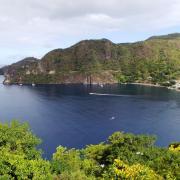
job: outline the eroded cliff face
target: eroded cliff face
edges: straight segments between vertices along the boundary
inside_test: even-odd
[[[5,76],[5,83],[9,84],[16,83],[25,83],[29,84],[34,83],[41,84],[74,83],[95,84],[125,82],[147,82],[151,81],[154,83],[161,82],[166,83],[172,79],[176,79],[180,77],[180,59],[180,37],[179,33],[174,35],[152,37],[145,41],[135,43],[119,44],[115,44],[106,39],[96,40],[88,40],[82,41],[66,49],[57,49],[50,52],[40,59],[30,57],[1,69]]]
[[[59,75],[52,73],[54,74],[31,74],[20,76],[13,77],[8,74],[5,75],[4,85],[5,84],[109,84],[118,83],[118,80],[115,78],[114,73],[115,72],[109,71],[103,71],[99,73],[91,74],[91,75],[78,72],[71,72],[64,74],[57,74]]]

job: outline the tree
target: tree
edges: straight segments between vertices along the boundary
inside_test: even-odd
[[[0,174],[1,178],[8,179],[21,179],[48,180],[52,177],[50,171],[50,164],[49,162],[42,159],[41,155],[41,151],[36,148],[39,143],[42,141],[34,135],[33,135],[29,128],[29,127],[26,123],[22,124],[16,121],[13,121],[9,124],[0,124]]]

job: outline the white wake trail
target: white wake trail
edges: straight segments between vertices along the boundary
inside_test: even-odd
[[[95,93],[89,93],[89,95],[103,96],[112,96],[125,97],[131,97],[133,95],[125,95],[113,94],[109,94]]]

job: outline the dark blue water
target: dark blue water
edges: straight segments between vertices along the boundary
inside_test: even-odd
[[[180,141],[180,93],[175,91],[169,90],[164,88],[148,87],[133,85],[114,85],[101,87],[97,86],[90,87],[83,85],[40,85],[35,87],[29,86],[4,86],[0,83],[0,118],[1,122],[9,121],[13,119],[17,119],[21,121],[28,121],[32,128],[33,132],[39,136],[43,141],[42,148],[45,152],[44,156],[49,158],[59,144],[63,146],[81,148],[88,144],[94,144],[103,141],[115,131],[121,131],[139,134],[155,134],[158,138],[157,145],[162,146],[166,146],[173,141]],[[111,96],[89,95],[89,92],[112,94],[120,95],[122,96]]]

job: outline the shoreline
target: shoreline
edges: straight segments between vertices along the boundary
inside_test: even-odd
[[[31,86],[45,85],[87,85],[85,86],[97,85],[101,86],[108,85],[118,84],[123,85],[138,85],[143,86],[150,87],[165,88],[170,90],[174,90],[178,92],[180,92],[180,89],[178,88],[168,87],[157,84],[145,83],[141,83],[134,82],[130,83],[93,83],[95,84],[91,83],[93,84],[79,83],[39,83],[35,84],[33,83],[31,84],[32,83],[1,83],[4,85],[16,85],[23,86],[23,85],[27,86]]]
[[[140,82],[142,83],[133,82],[135,83],[128,83],[126,84],[139,85],[153,87],[159,87],[166,88],[168,87],[157,84],[145,83]]]
[[[170,90],[174,90],[178,92],[180,92],[180,89],[176,88],[171,87],[173,86],[166,87],[168,86],[163,86],[158,84],[144,83],[138,83],[134,82],[136,83],[128,83],[126,84],[138,85],[150,87],[154,87],[165,88]]]
[[[169,87],[156,84],[144,83],[129,83],[132,84],[137,85],[148,86],[146,87],[150,86],[148,87],[154,87],[165,88],[170,90],[174,90],[178,92],[180,92],[180,89],[178,88],[174,88],[171,86],[169,86]]]
[[[79,85],[77,84],[82,85],[90,86],[93,85],[98,85],[102,87],[105,85],[121,84],[124,85],[137,85],[149,87],[153,87],[164,88],[171,90],[176,90],[174,91],[180,92],[180,88],[179,85],[177,89],[177,87],[167,86],[169,87],[158,84],[154,84],[145,82],[137,82],[117,83],[119,82],[115,83],[111,83],[113,82],[107,83],[103,83],[105,82],[99,83],[101,82],[96,83],[92,83],[92,84],[82,82],[76,83],[72,83],[68,82],[64,83],[22,83],[24,82],[20,83],[14,83],[6,82],[6,78],[5,77],[2,83],[4,85],[21,85],[19,86],[24,85],[32,86],[41,85]],[[180,80],[177,80],[177,81],[180,86]]]

